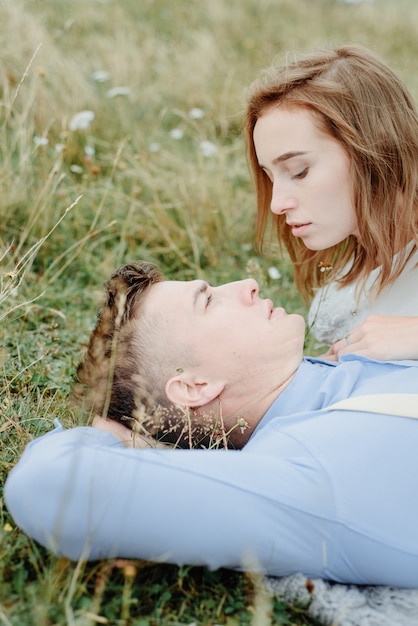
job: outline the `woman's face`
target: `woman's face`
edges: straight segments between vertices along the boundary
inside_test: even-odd
[[[283,216],[293,236],[301,238],[308,249],[315,250],[322,250],[340,243],[350,235],[359,236],[352,194],[350,164],[347,154],[339,142],[320,129],[312,113],[302,107],[287,108],[269,107],[256,122],[253,134],[254,144],[259,164],[272,182],[272,192],[271,209],[277,216]]]

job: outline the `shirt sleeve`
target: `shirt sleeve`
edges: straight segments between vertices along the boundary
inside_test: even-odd
[[[5,488],[6,503],[18,526],[33,538],[56,553],[74,560],[93,560],[118,556],[173,563],[263,571],[273,575],[283,575],[297,571],[313,571],[320,575],[323,565],[323,541],[332,544],[332,529],[318,512],[325,509],[327,518],[332,504],[315,467],[303,460],[303,472],[296,453],[292,461],[257,451],[257,446],[248,446],[249,451],[215,450],[140,450],[125,448],[110,434],[93,428],[83,427],[66,430],[57,430],[32,442],[8,477]]]

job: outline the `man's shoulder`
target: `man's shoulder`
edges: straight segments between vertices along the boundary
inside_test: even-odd
[[[383,366],[387,365],[403,367],[418,367],[418,360],[407,359],[403,360],[387,360],[385,361],[374,359],[361,355],[353,353],[351,354],[346,354],[340,357],[339,361],[330,361],[322,357],[306,356],[304,358],[304,362],[309,364],[318,364],[331,367],[337,367],[343,365],[341,364],[356,362],[375,364],[379,366]]]
[[[413,359],[405,360],[379,360],[371,359],[362,355],[354,354],[348,354],[341,356],[337,364],[338,365],[346,363],[355,362],[362,362],[366,364],[368,363],[384,367],[388,365],[392,366],[405,367],[418,367],[418,360],[411,360]]]

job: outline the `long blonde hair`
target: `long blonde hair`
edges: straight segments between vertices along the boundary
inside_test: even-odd
[[[370,273],[378,264],[382,268],[375,286],[375,295],[399,276],[418,242],[418,114],[411,96],[403,83],[381,58],[363,46],[351,44],[331,50],[320,50],[304,55],[290,63],[265,69],[249,88],[246,115],[245,135],[248,159],[254,176],[257,195],[257,214],[256,237],[258,249],[263,252],[269,219],[276,229],[279,245],[285,246],[293,263],[295,282],[302,295],[308,300],[312,296],[314,288],[320,284],[321,272],[320,264],[332,266],[334,275],[352,258],[351,268],[339,281],[342,286],[357,281],[362,285]],[[306,248],[301,240],[293,237],[283,217],[271,214],[270,208],[272,185],[264,171],[259,167],[253,140],[254,125],[267,109],[275,106],[302,107],[312,113],[322,129],[339,142],[347,153],[351,166],[353,199],[361,240],[351,237],[335,246],[321,251],[313,251]],[[405,249],[410,240],[415,240],[415,245]]]

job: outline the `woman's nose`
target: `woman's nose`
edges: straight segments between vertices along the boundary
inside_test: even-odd
[[[272,195],[271,199],[270,208],[273,213],[277,215],[281,215],[285,213],[289,210],[295,207],[295,198],[287,191],[285,187],[281,185],[273,184],[272,189]]]

